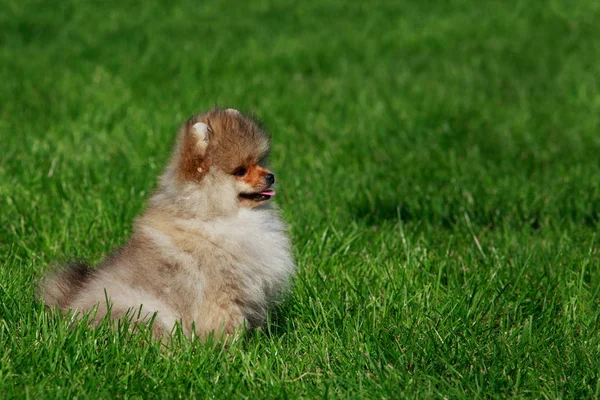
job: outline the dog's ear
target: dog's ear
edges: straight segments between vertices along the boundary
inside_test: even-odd
[[[188,181],[194,181],[199,182],[208,172],[210,168],[210,161],[207,155],[207,150],[209,146],[210,138],[212,133],[208,122],[201,121],[195,122],[191,120],[184,125],[183,129],[179,157],[180,161],[179,166],[179,174],[182,179]]]
[[[202,122],[198,122],[193,124],[190,129],[191,135],[193,135],[196,141],[196,149],[199,156],[204,157],[206,153],[206,150],[208,146],[209,136],[209,131],[210,131],[209,127],[206,123]]]

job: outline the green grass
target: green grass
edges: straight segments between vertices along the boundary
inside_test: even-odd
[[[600,398],[600,237],[600,1],[391,1],[387,2],[311,1],[191,1],[146,3],[7,0],[0,7],[0,373],[0,398],[298,398],[497,397]],[[188,116],[217,104],[253,111],[263,119],[273,135],[272,165],[279,179],[277,199],[290,226],[299,270],[292,293],[265,329],[226,346],[180,340],[167,352],[138,333],[114,332],[104,327],[70,329],[67,320],[47,311],[35,299],[36,282],[53,261],[77,258],[95,262],[128,239],[133,218],[140,213],[167,159],[177,126]]]

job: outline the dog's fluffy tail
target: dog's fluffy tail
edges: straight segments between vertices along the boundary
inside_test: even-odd
[[[84,286],[91,278],[93,271],[87,264],[80,262],[71,262],[67,267],[52,273],[42,281],[39,296],[48,307],[56,306],[62,309],[67,309],[72,301]]]

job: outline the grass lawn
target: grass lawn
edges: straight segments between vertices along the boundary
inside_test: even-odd
[[[0,398],[74,398],[388,398],[437,397],[600,398],[600,374],[600,4],[597,0],[501,1],[292,1],[124,2],[4,0],[0,14]],[[104,327],[70,329],[67,320],[47,311],[35,298],[36,282],[54,261],[75,258],[95,262],[125,242],[169,155],[177,127],[187,116],[218,104],[257,113],[273,134],[272,166],[278,177],[277,201],[289,224],[299,271],[291,294],[265,328],[227,346],[178,340],[169,352],[148,341],[143,333],[114,332]]]

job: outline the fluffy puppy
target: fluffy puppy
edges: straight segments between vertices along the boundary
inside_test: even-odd
[[[264,166],[270,146],[269,137],[257,121],[233,109],[217,109],[190,118],[180,129],[172,158],[159,180],[159,187],[150,199],[146,212],[135,220],[133,234],[128,243],[94,269],[82,264],[73,264],[51,276],[41,286],[41,296],[47,305],[59,307],[64,313],[70,309],[80,313],[96,309],[94,322],[98,322],[109,313],[112,320],[127,316],[135,323],[153,321],[153,334],[157,337],[168,336],[176,323],[180,323],[184,332],[201,336],[231,334],[238,326],[257,327],[264,323],[266,310],[284,291],[294,271],[294,265],[284,224],[272,208],[269,200],[276,194],[272,189],[276,177]]]

